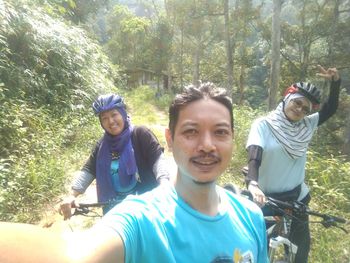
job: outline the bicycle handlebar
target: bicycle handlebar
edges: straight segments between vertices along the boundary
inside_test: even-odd
[[[302,213],[310,215],[319,217],[325,220],[332,220],[339,223],[346,223],[346,220],[343,218],[330,215],[310,210],[308,206],[298,201],[287,202],[278,200],[270,197],[267,197],[267,202],[266,204],[273,208],[277,207],[281,209],[290,209],[295,213]]]
[[[286,214],[285,210],[291,210],[293,213],[306,214],[318,217],[324,220],[317,222],[322,224],[326,228],[333,226],[337,227],[341,229],[346,233],[348,233],[348,231],[342,227],[338,226],[337,223],[344,224],[348,222],[343,218],[322,213],[310,210],[308,206],[302,202],[296,201],[283,201],[275,199],[270,197],[266,197],[267,201],[265,204],[271,208],[280,212],[283,214]],[[242,190],[240,194],[252,200],[252,194],[247,190]]]
[[[123,201],[126,196],[126,195],[119,194],[118,196],[113,199],[110,200],[105,202],[87,203],[79,203],[77,204],[73,203],[71,207],[75,209],[74,213],[71,216],[80,215],[88,216],[87,214],[94,211],[88,208],[95,208],[99,207],[103,208],[116,205]],[[98,213],[93,212],[96,214]]]
[[[72,207],[73,208],[75,208],[74,213],[73,212],[72,216],[80,215],[84,215],[85,216],[92,211],[89,208],[103,207],[109,204],[108,202],[99,202],[97,203],[80,203],[77,205],[74,204]]]
[[[77,207],[76,205],[72,206],[72,208],[87,207],[85,208],[96,207],[102,207],[110,203],[107,202],[99,202],[95,203],[79,203]]]

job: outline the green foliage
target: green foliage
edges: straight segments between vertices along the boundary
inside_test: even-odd
[[[48,115],[52,118],[58,118],[75,110],[90,107],[91,97],[100,92],[113,89],[113,78],[117,80],[117,76],[104,55],[96,44],[88,39],[81,29],[66,26],[63,22],[54,19],[34,9],[28,9],[18,4],[19,6],[8,5],[2,17],[0,31],[0,47],[1,51],[0,68],[0,75],[2,82],[0,89],[0,116],[0,132],[2,136],[1,145],[5,151],[0,154],[1,158],[8,156],[10,152],[23,152],[27,147],[31,135],[44,121],[43,116]],[[16,7],[20,11],[13,11]]]
[[[350,205],[349,201],[350,193],[350,163],[342,156],[333,157],[335,156],[320,155],[318,152],[309,151],[308,155],[307,172],[309,184],[315,194],[321,197],[324,202],[328,203],[328,206],[322,208],[331,209],[335,207],[340,207],[350,211]]]
[[[125,98],[128,109],[131,116],[131,120],[134,125],[144,125],[151,129],[155,134],[163,146],[166,144],[164,136],[164,127],[168,127],[168,117],[167,112],[169,104],[172,99],[172,95],[162,95],[160,99],[156,94],[156,90],[151,88],[147,86],[141,86],[141,87],[134,89],[130,91],[121,91],[124,98]]]
[[[78,147],[74,145],[79,141],[79,136],[91,131],[85,127],[90,127],[92,115],[90,108],[91,102],[97,93],[115,90],[113,82],[118,81],[118,76],[97,44],[88,38],[82,29],[75,27],[67,26],[64,22],[47,15],[43,11],[27,5],[27,1],[13,1],[13,5],[9,2],[5,2],[5,8],[0,14],[0,137],[0,186],[0,219],[5,220],[25,222],[34,222],[39,218],[40,210],[64,189],[66,180],[67,164],[76,159],[63,155],[67,150],[76,147],[77,155],[71,155],[81,159],[82,151],[88,152],[86,146],[91,147],[91,141],[81,142]]]
[[[150,19],[138,17],[134,15],[126,8],[117,4],[108,15],[107,20],[107,31],[110,37],[105,46],[106,52],[114,63],[117,64],[122,65],[127,68],[141,68],[145,66],[145,59],[143,53],[146,52],[145,46],[148,46],[149,38]]]
[[[34,9],[38,6],[42,7],[45,13],[57,18],[64,18],[76,24],[87,22],[90,18],[95,16],[101,7],[107,5],[108,0],[55,0],[19,0],[22,5],[26,5]],[[6,0],[10,2],[16,3],[16,0]]]
[[[241,106],[235,105],[233,110],[234,116],[234,146],[233,155],[230,167],[225,175],[220,178],[223,183],[230,182],[234,182],[241,187],[245,187],[243,183],[244,179],[241,170],[243,167],[247,165],[247,152],[245,147],[251,124],[255,119],[264,114],[261,110],[255,110],[249,107],[245,106]]]
[[[9,15],[3,23],[0,33],[6,41],[2,42],[1,48],[6,51],[2,61],[1,72],[1,78],[6,88],[4,92],[5,97],[27,100],[35,107],[43,105],[51,110],[65,110],[90,99],[88,93],[95,93],[105,86],[111,88],[112,84],[109,79],[115,77],[115,74],[97,45],[93,41],[89,41],[81,29],[67,26],[63,23],[34,9],[28,10],[22,7],[19,13],[8,8]],[[85,72],[94,73],[94,77],[85,78],[91,75]],[[98,84],[102,82],[106,83],[104,85]]]
[[[29,222],[33,223],[38,221],[43,204],[48,202],[62,192],[64,185],[63,181],[64,177],[64,164],[60,164],[60,161],[48,156],[40,156],[40,158],[33,156],[32,161],[28,158],[24,158],[17,163],[12,165],[11,170],[6,173],[2,170],[1,185],[5,188],[1,188],[0,195],[2,199],[0,205],[0,216],[1,220],[20,222]]]
[[[318,152],[308,151],[307,174],[307,179],[312,195],[311,208],[314,210],[345,218],[348,222],[350,218],[350,163],[345,160],[343,156],[329,156],[317,153]],[[348,245],[350,241],[349,235],[345,235],[341,230],[336,228],[326,229],[322,226],[317,224],[311,224],[312,248],[310,262],[348,262],[350,258],[350,251]],[[317,220],[317,218],[311,218],[311,220]],[[322,251],[322,253],[317,253],[317,251]],[[349,230],[347,226],[344,227]],[[331,244],[337,244],[336,246]]]
[[[338,108],[336,114],[332,116],[329,120],[320,126],[312,141],[311,145],[311,149],[317,149],[321,154],[326,156],[331,154],[336,155],[343,152],[343,147],[344,141],[346,141],[348,129],[348,124],[350,120],[349,110],[350,108],[350,95],[346,94],[345,90],[343,89],[340,94],[340,99]],[[328,93],[328,89],[323,92],[324,95]],[[350,156],[345,156],[349,160]]]
[[[155,25],[151,29],[151,35],[149,43],[146,47],[145,54],[147,57],[147,62],[154,71],[159,73],[167,71],[169,62],[171,58],[172,52],[173,34],[170,22],[165,16],[161,16]]]
[[[33,126],[26,130],[26,136],[19,142],[18,151],[11,151],[7,159],[0,159],[0,183],[1,187],[0,196],[1,200],[0,205],[0,219],[21,222],[34,222],[38,220],[44,205],[51,202],[65,189],[66,182],[69,171],[67,167],[71,167],[80,163],[87,157],[81,159],[88,151],[92,147],[91,142],[96,140],[88,139],[98,134],[97,132],[90,134],[93,126],[91,123],[92,117],[84,112],[73,112],[67,116],[62,116],[61,120],[51,119],[47,113],[38,111],[37,118],[30,119]],[[86,141],[81,139],[84,134]],[[83,128],[91,126],[90,129]],[[16,141],[19,138],[12,138]],[[88,132],[89,137],[86,136]]]

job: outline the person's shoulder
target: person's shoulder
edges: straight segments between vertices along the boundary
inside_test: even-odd
[[[101,145],[103,141],[103,136],[99,138],[95,143],[96,144],[93,144],[92,148],[94,151],[98,150]]]
[[[136,131],[149,131],[150,129],[144,125],[135,125],[134,127],[133,125],[133,130]]]
[[[315,112],[315,113],[309,115],[305,117],[305,120],[308,120],[312,125],[316,127],[318,123],[319,119],[319,112]]]
[[[257,125],[261,125],[266,123],[267,119],[266,121],[266,116],[261,116],[257,118],[253,121],[253,124]]]
[[[237,209],[241,210],[245,210],[249,213],[262,215],[261,209],[252,201],[248,199],[249,198],[242,195],[238,192],[236,193],[232,193],[232,192],[225,189],[222,189],[229,198],[232,205],[233,204]]]
[[[252,122],[251,128],[254,129],[263,128],[268,127],[267,123],[266,116],[262,116],[257,118]]]
[[[138,126],[134,126],[133,129],[133,134],[137,135],[138,136],[142,134],[152,134],[153,136],[153,132],[147,127],[143,125],[136,125]]]

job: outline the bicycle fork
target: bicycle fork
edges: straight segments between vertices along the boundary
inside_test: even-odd
[[[295,244],[291,243],[291,241],[286,238],[281,236],[277,236],[270,239],[269,246],[269,258],[271,263],[278,262],[274,260],[276,249],[282,246],[285,248],[286,246],[288,249],[288,253],[284,253],[286,262],[294,263],[295,257],[297,251],[297,247]],[[280,263],[285,261],[277,261],[280,262]]]
[[[279,223],[279,227],[276,227],[279,229],[278,234],[276,237],[271,237],[269,241],[269,255],[270,263],[283,263],[285,262],[290,263],[294,263],[295,259],[295,256],[297,252],[297,246],[291,242],[288,238],[290,232],[291,224],[291,219],[289,218],[282,217],[282,219]],[[275,255],[278,248],[280,248],[280,247],[284,250],[283,257],[284,255],[283,260],[275,260]],[[273,232],[273,227],[272,230]]]

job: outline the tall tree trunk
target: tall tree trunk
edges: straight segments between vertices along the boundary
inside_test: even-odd
[[[280,33],[281,29],[280,24],[280,17],[282,2],[282,0],[273,0],[273,12],[272,23],[271,56],[271,68],[270,85],[268,102],[268,106],[270,110],[274,109],[277,104],[277,95],[279,88],[280,66]]]
[[[239,100],[238,105],[242,105],[244,101],[244,95],[245,79],[245,70],[246,68],[244,64],[241,64],[240,68],[239,81],[238,87],[240,96]]]
[[[300,12],[300,20],[302,33],[301,40],[301,44],[300,48],[301,52],[301,56],[299,76],[299,80],[297,81],[302,81],[306,79],[308,75],[308,71],[310,62],[311,47],[312,43],[312,39],[309,34],[309,27],[307,21],[308,16],[307,7],[307,0],[302,0],[303,4],[302,8]]]
[[[327,65],[332,66],[336,65],[335,56],[334,52],[335,42],[337,38],[336,31],[337,33],[337,28],[336,28],[339,23],[339,17],[340,13],[339,10],[339,6],[341,1],[337,0],[334,1],[334,6],[332,26],[331,34],[328,43],[328,50],[329,58],[330,58]],[[350,154],[350,108],[348,107],[346,111],[348,112],[347,117],[348,115],[347,119],[344,132],[344,140],[343,145],[341,150],[342,154],[347,155],[349,158]]]
[[[337,28],[339,17],[339,0],[335,0],[334,2],[334,6],[333,17],[331,25],[331,33],[328,42],[328,49],[329,59],[330,57],[329,65],[335,65],[334,56],[334,48],[337,37],[336,33],[337,31],[336,26]]]
[[[183,75],[183,56],[184,50],[183,52],[184,42],[184,27],[182,22],[181,33],[181,46],[180,63],[180,87],[183,87],[184,86]]]
[[[227,89],[229,95],[232,96],[233,84],[233,63],[232,48],[230,38],[230,32],[229,27],[230,29],[229,9],[229,4],[228,0],[224,0],[224,17],[225,37],[226,51],[227,61],[226,66],[227,76],[227,80],[226,91]]]
[[[346,125],[344,133],[344,143],[342,149],[342,154],[347,155],[348,158],[350,158],[350,111],[349,113],[346,121]]]
[[[199,84],[199,77],[200,59],[200,54],[201,46],[199,43],[195,48],[194,58],[193,61],[194,61],[193,68],[193,75],[192,84],[196,86],[200,85]]]

